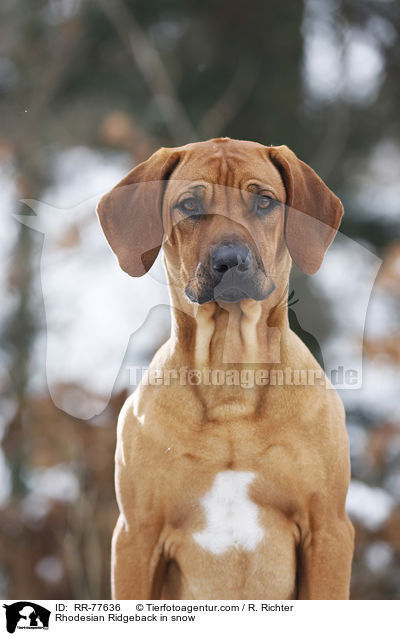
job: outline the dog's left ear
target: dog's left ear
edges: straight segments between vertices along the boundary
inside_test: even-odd
[[[103,230],[109,244],[116,255],[122,269],[130,275],[135,277],[143,275],[150,269],[158,254],[163,240],[162,201],[167,182],[180,159],[180,152],[173,148],[161,148],[146,161],[137,166],[109,192],[102,197],[97,206],[97,212]]]
[[[280,172],[285,186],[287,195],[286,204],[285,236],[287,245],[292,258],[298,267],[307,274],[314,274],[321,265],[325,252],[333,240],[339,227],[343,212],[343,207],[341,202],[310,167],[302,161],[286,146],[268,147],[269,156]]]

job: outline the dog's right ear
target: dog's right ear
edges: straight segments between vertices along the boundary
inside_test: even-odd
[[[180,152],[173,149],[161,148],[146,161],[137,166],[109,192],[102,197],[97,206],[97,213],[103,230],[108,242],[118,259],[121,268],[131,276],[141,276],[149,270],[157,257],[163,240],[162,206],[163,196],[168,179],[179,162],[180,158]]]

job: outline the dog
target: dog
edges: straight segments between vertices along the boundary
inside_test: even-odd
[[[170,339],[158,350],[142,383],[124,404],[118,421],[115,478],[120,515],[112,539],[112,594],[115,599],[348,599],[354,534],[344,506],[351,472],[343,404],[308,349],[289,327],[287,305],[289,277],[292,261],[306,274],[316,273],[339,226],[343,212],[342,204],[315,172],[286,146],[270,147],[254,142],[220,138],[175,148],[162,148],[134,169],[98,202],[98,214],[103,231],[124,272],[139,277],[150,269],[161,247],[171,296],[172,326]],[[304,383],[288,378],[288,369],[304,372],[315,381]],[[253,385],[239,383],[253,372]]]

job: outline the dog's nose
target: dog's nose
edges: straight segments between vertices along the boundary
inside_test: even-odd
[[[238,272],[245,273],[249,271],[251,264],[251,254],[248,248],[241,243],[226,243],[218,246],[212,254],[211,262],[214,273],[218,278],[222,278],[225,272],[236,267]]]

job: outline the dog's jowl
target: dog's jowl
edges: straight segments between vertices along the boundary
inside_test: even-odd
[[[120,514],[112,543],[112,586],[115,599],[139,599],[343,599],[348,598],[354,532],[344,509],[350,475],[348,446],[343,405],[307,347],[288,326],[288,285],[292,261],[306,274],[316,273],[341,222],[342,204],[317,175],[286,146],[266,147],[260,144],[222,138],[159,151],[135,168],[101,200],[97,209],[103,230],[123,269],[133,277],[147,273],[162,248],[172,307],[171,337],[154,356],[149,372],[158,382],[143,382],[123,406],[118,423],[116,462],[116,491]],[[300,384],[289,381],[292,371],[311,380]],[[258,381],[243,383],[234,380],[250,374]]]

